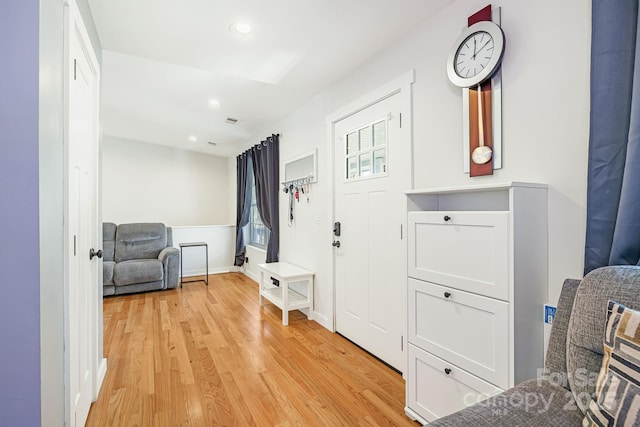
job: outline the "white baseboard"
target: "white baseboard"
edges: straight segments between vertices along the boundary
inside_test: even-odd
[[[335,332],[334,327],[333,329],[333,324],[328,317],[313,310],[311,318],[322,326],[329,330],[331,332]]]
[[[244,274],[251,279],[257,283],[258,283],[260,279],[259,278],[258,276],[247,270],[243,270],[245,271],[240,271]]]
[[[98,364],[98,370],[96,378],[96,382],[94,392],[93,399],[94,403],[97,399],[107,371],[107,358],[102,358]]]
[[[232,266],[223,267],[212,269],[210,267],[208,274],[211,275],[226,273],[233,272],[237,272],[239,271],[238,267]],[[202,270],[192,270],[190,271],[185,271],[182,277],[188,277],[203,276],[204,274]]]

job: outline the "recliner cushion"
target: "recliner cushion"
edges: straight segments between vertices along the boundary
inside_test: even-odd
[[[103,286],[113,286],[114,284],[113,278],[114,276],[114,272],[115,262],[111,261],[104,261],[103,264]]]
[[[582,414],[572,403],[571,392],[560,386],[543,379],[530,379],[500,394],[457,412],[429,423],[429,427],[461,427],[471,426],[475,427],[516,426],[546,426],[579,427],[582,423]]]
[[[163,279],[163,263],[156,259],[143,259],[139,260],[132,260],[120,262],[115,265],[113,278],[116,286],[122,286],[147,282],[158,281]]]
[[[137,259],[152,259],[157,258],[159,254],[167,245],[167,236],[165,224],[160,223],[133,223],[129,224],[122,224],[117,226],[115,248],[115,262],[119,262]]]
[[[116,224],[108,222],[103,222],[103,257],[104,261],[114,261],[115,244],[116,232]]]
[[[580,409],[584,414],[595,393],[598,374],[600,370],[604,351],[603,344],[609,299],[613,300],[630,308],[636,310],[640,309],[640,266],[616,266],[614,267],[603,267],[592,271],[583,279],[577,291],[567,334],[567,354],[566,359],[568,376],[571,390]]]

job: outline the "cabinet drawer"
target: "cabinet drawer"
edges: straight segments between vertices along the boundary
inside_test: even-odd
[[[409,312],[408,338],[409,342],[478,376],[504,389],[509,388],[509,304],[495,299],[480,296],[466,292],[413,279],[408,279],[408,290]]]
[[[475,293],[505,300],[509,300],[509,212],[472,212],[458,211],[452,212],[410,212],[408,216],[409,222],[409,231],[408,235],[409,255],[408,272],[411,277],[442,284]]]
[[[408,370],[407,395],[407,406],[413,411],[429,422],[450,414],[481,401],[491,396],[501,393],[502,390],[461,369],[410,344],[408,350],[409,361]]]

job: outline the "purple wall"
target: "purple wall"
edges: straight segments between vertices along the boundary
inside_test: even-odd
[[[40,426],[40,278],[39,263],[38,164],[39,46],[39,0],[3,0],[0,21],[0,113],[0,360],[0,426]]]

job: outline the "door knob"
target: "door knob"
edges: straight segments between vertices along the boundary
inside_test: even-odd
[[[340,241],[333,241],[332,246],[339,248],[340,246]]]
[[[103,252],[102,250],[98,250],[97,253],[92,247],[89,254],[90,258],[91,261],[94,257],[102,258],[103,254]]]

